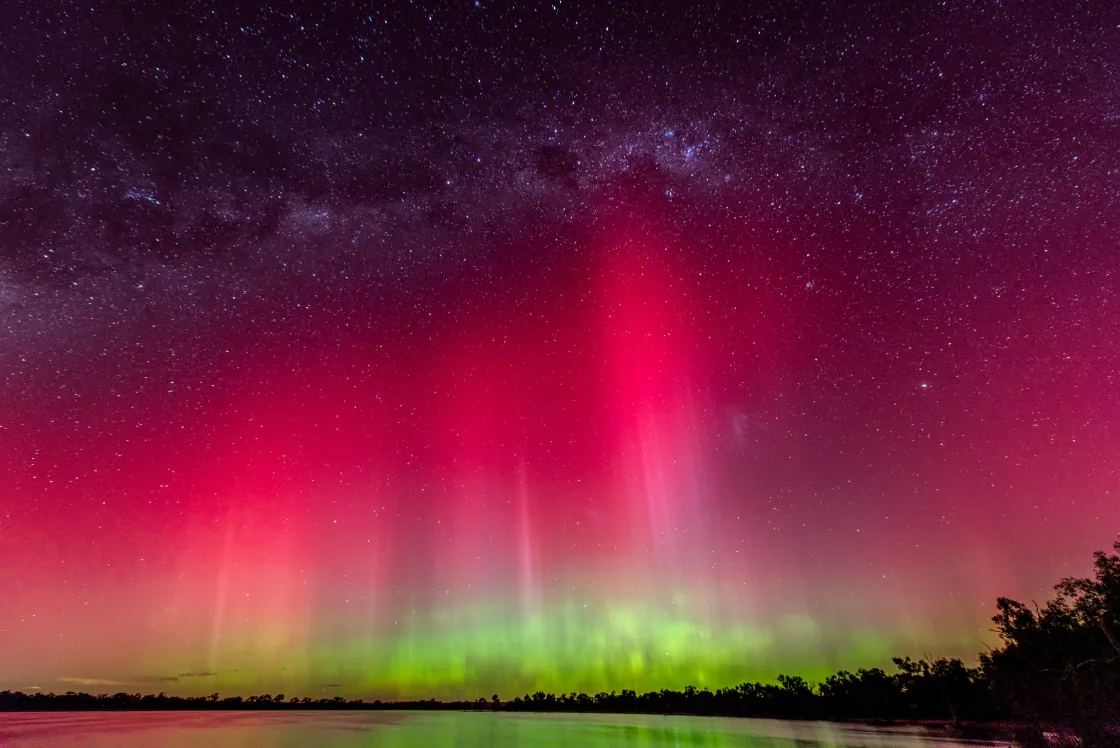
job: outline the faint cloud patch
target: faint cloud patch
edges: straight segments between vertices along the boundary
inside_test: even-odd
[[[13,306],[24,303],[28,292],[25,286],[14,279],[10,273],[0,271],[0,307]]]
[[[57,680],[62,683],[83,686],[122,686],[133,685],[127,682],[105,679],[81,677],[62,677]]]

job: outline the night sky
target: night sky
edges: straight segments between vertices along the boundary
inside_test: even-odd
[[[1112,544],[1120,524],[1120,6],[1110,2],[732,3],[399,3],[355,8],[339,3],[69,4],[45,0],[0,4],[0,689],[370,696],[511,697],[525,692],[711,686],[890,664],[891,655],[974,656],[998,639],[989,629],[997,595],[1042,601],[1058,577],[1088,572],[1092,551]]]

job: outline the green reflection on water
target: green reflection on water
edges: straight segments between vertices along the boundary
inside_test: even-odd
[[[733,745],[742,748],[865,748],[893,746],[950,746],[962,744],[934,738],[919,728],[877,729],[863,726],[822,723],[648,715],[563,715],[439,712],[258,713],[126,713],[0,714],[0,743],[15,748],[110,748],[194,748],[233,748],[245,745],[260,748],[444,748],[519,748],[604,747],[649,748],[673,747],[720,748]]]

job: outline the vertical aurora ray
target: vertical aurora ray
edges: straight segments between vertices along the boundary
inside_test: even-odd
[[[522,614],[525,620],[533,620],[540,615],[540,592],[534,569],[533,531],[530,510],[531,501],[527,469],[523,461],[518,467],[517,478],[516,500],[518,511],[518,525],[517,530],[518,544],[517,565],[519,569],[520,595],[522,603]]]
[[[1089,548],[1068,549],[1094,524],[1120,520],[1109,469],[1119,455],[1111,426],[1097,424],[1072,385],[1059,391],[1090,429],[1073,478],[1045,444],[996,429],[1014,412],[1055,408],[1022,395],[1038,371],[1009,368],[1000,384],[1010,395],[948,408],[903,375],[881,376],[896,360],[854,335],[831,348],[822,329],[846,313],[835,298],[808,294],[797,254],[758,250],[731,229],[690,237],[632,197],[615,211],[627,217],[572,232],[573,255],[526,272],[481,301],[465,294],[402,342],[377,327],[380,302],[345,300],[279,341],[263,335],[232,355],[198,407],[180,413],[157,445],[137,444],[133,417],[82,438],[95,466],[129,454],[128,470],[99,472],[88,491],[95,508],[23,525],[6,519],[3,578],[21,610],[44,611],[42,619],[12,618],[0,634],[14,682],[79,676],[138,690],[256,692],[381,698],[510,696],[526,692],[728,685],[790,671],[816,678],[839,667],[884,666],[894,654],[972,655],[981,648],[993,597],[1044,583]],[[1056,526],[1067,542],[1042,560],[1004,545],[996,525],[1022,521],[1022,535],[1043,546],[1046,533],[1017,513],[1026,501],[1043,503],[1066,489],[1079,499]],[[74,440],[57,437],[0,455],[10,476],[37,459],[64,465]],[[8,495],[63,502],[65,493],[25,477]],[[73,633],[86,625],[105,633],[104,646],[85,645]],[[160,404],[140,401],[135,411],[155,418]],[[97,529],[98,545],[67,542]],[[900,446],[897,434],[915,434],[920,446]],[[48,394],[35,401],[57,423]],[[1067,422],[1063,444],[1084,433]],[[818,376],[830,356],[835,377]]]

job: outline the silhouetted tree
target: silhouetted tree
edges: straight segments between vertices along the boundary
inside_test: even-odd
[[[1120,716],[1120,654],[1114,629],[1120,614],[1120,554],[1094,553],[1094,576],[1086,578],[1065,578],[1055,586],[1056,596],[1043,607],[1032,609],[1017,601],[1001,597],[997,602],[998,614],[992,618],[1004,646],[980,656],[981,670],[997,697],[1015,719],[1038,723],[1064,723],[1079,734],[1083,746],[1116,744],[1115,734],[1109,734]],[[1115,542],[1114,550],[1120,553],[1120,541]]]

